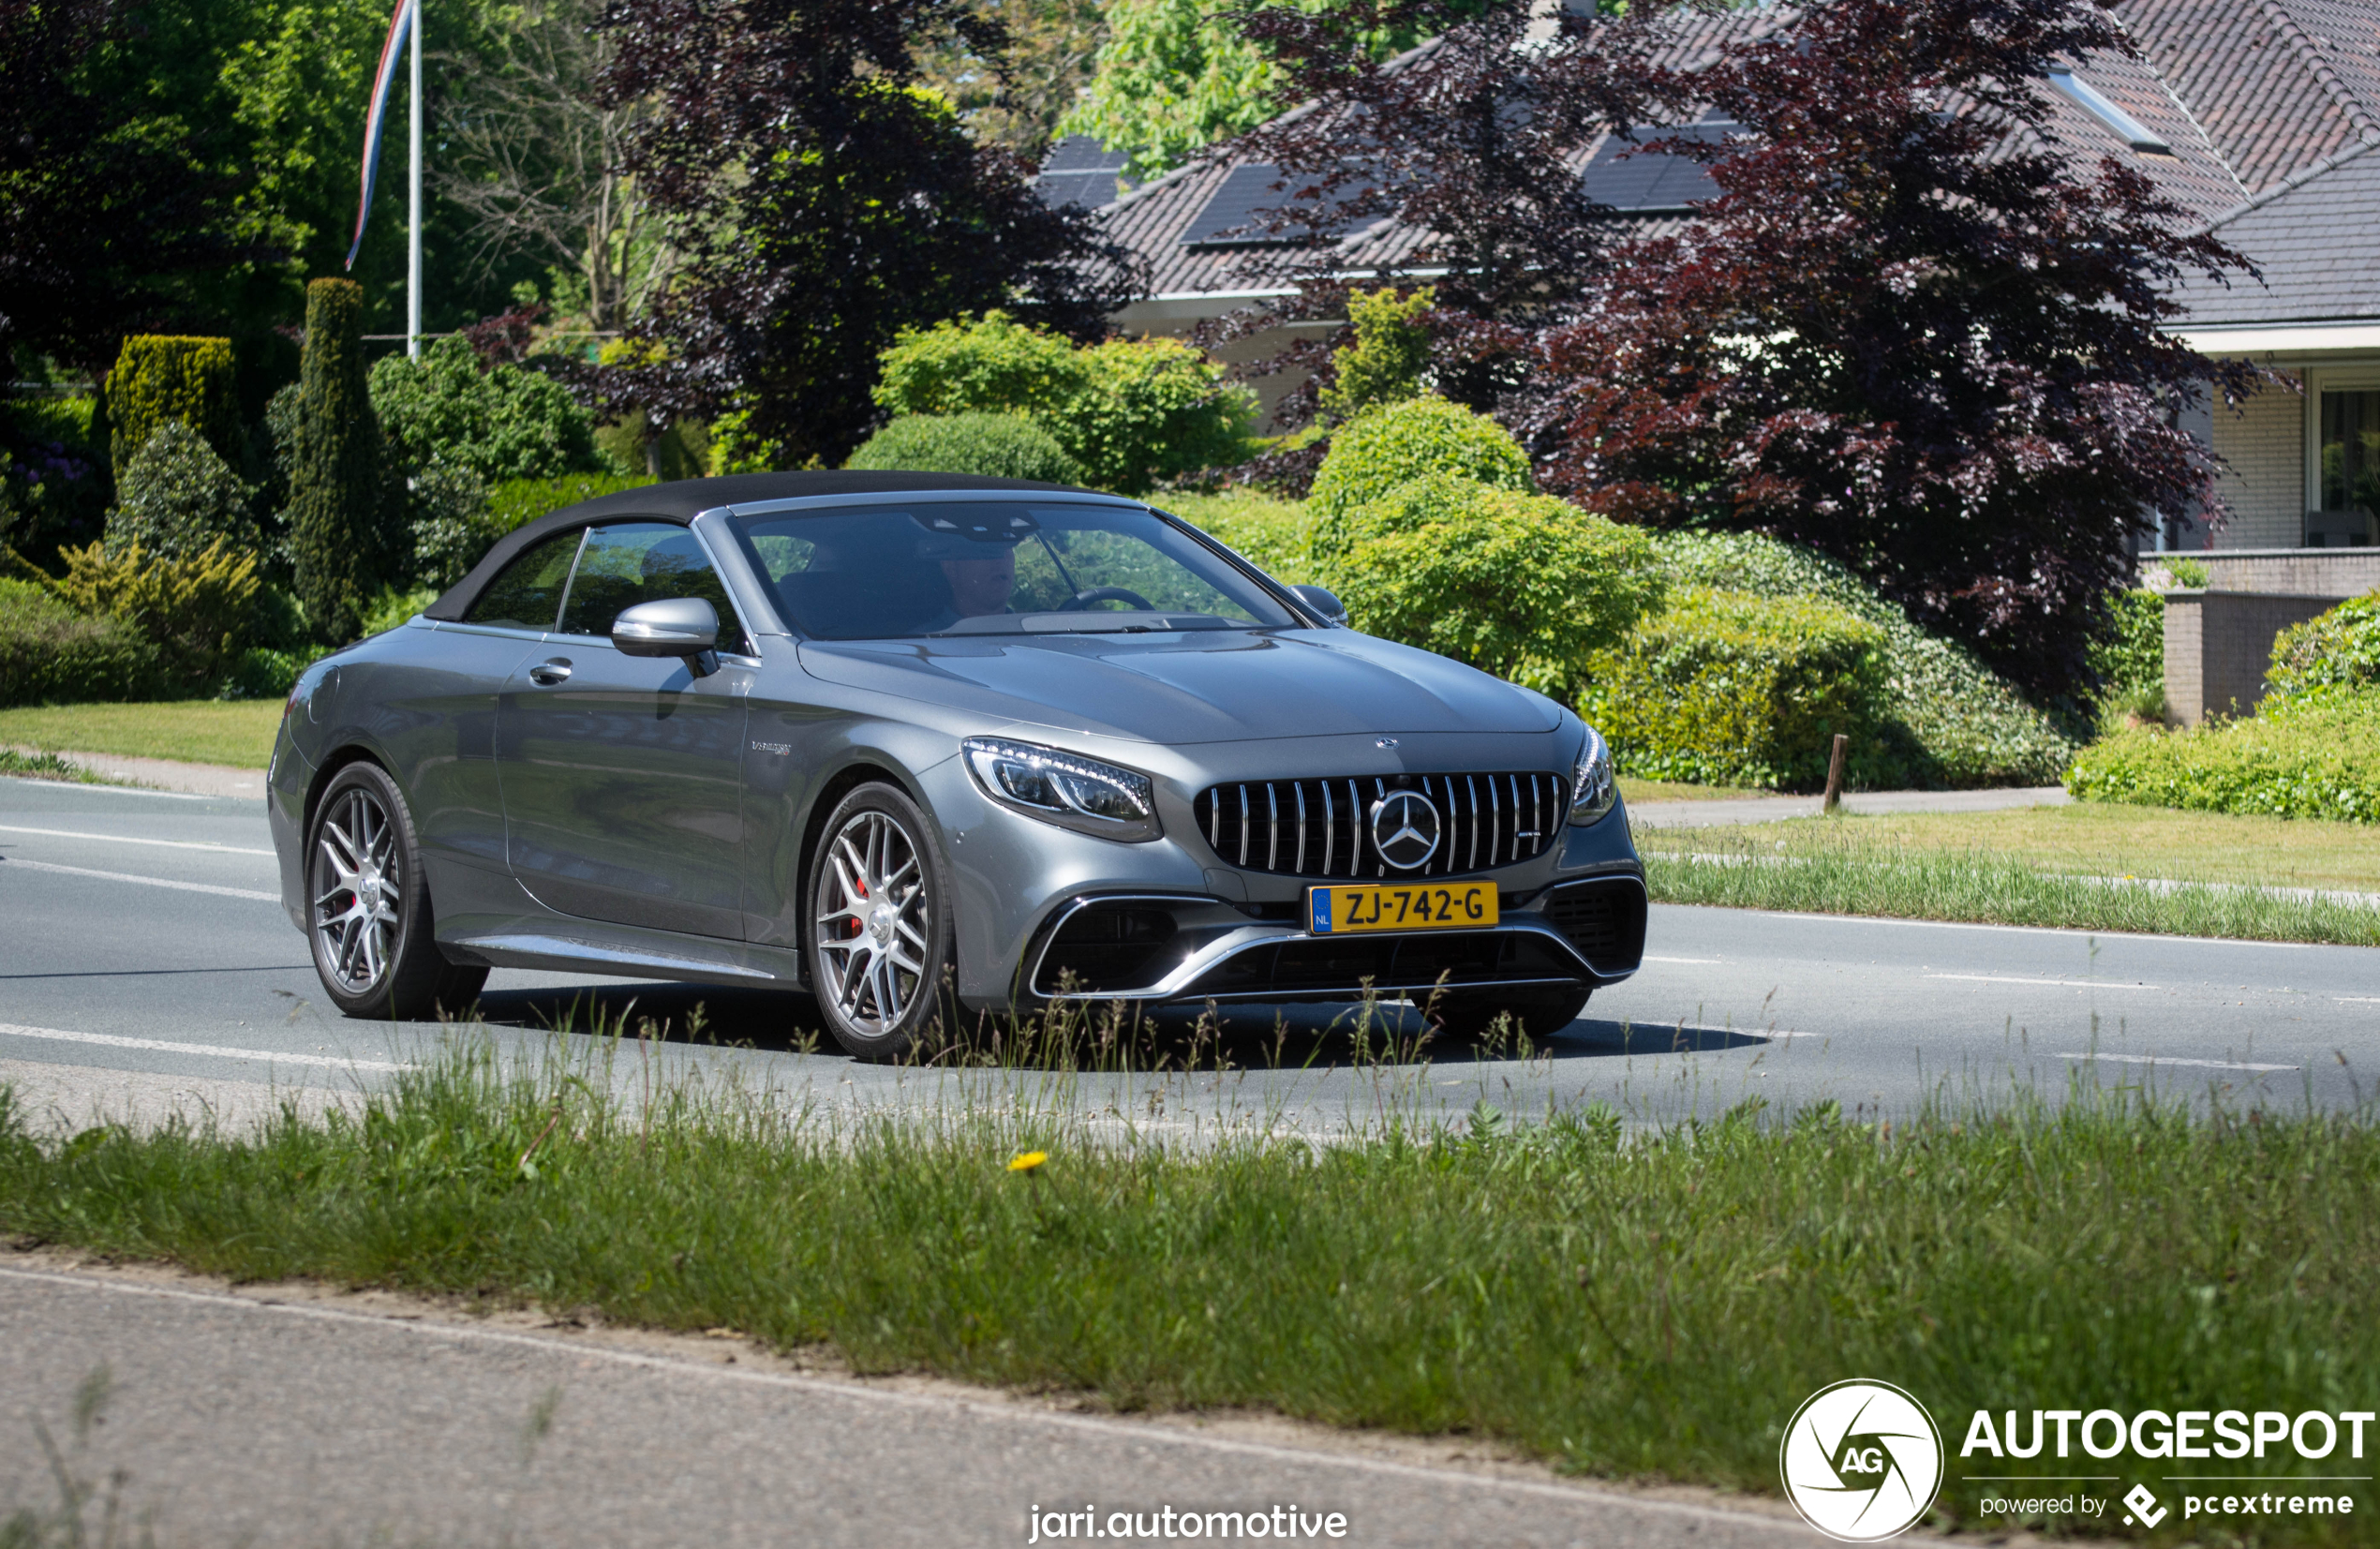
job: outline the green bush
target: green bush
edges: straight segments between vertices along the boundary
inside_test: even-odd
[[[366,637],[399,627],[435,602],[441,588],[427,587],[406,589],[391,587],[382,588],[363,614],[359,627]]]
[[[1429,335],[1414,320],[1435,306],[1435,288],[1426,287],[1403,294],[1392,286],[1371,291],[1349,290],[1346,307],[1355,340],[1333,353],[1333,380],[1319,394],[1319,406],[1326,419],[1333,423],[1350,420],[1370,409],[1418,397],[1423,391],[1423,378],[1429,363]]]
[[[2077,798],[2245,814],[2380,823],[2380,689],[2341,687],[2297,700],[2268,701],[2265,714],[2177,732],[2143,727],[2113,736],[2078,753],[2066,777],[2066,789]]]
[[[135,701],[159,697],[167,689],[156,648],[137,628],[112,617],[82,615],[37,585],[0,578],[0,707],[39,704]]]
[[[152,557],[135,544],[110,554],[99,544],[61,552],[67,573],[40,582],[55,599],[86,617],[112,616],[135,629],[156,648],[158,660],[175,687],[184,690],[213,689],[228,659],[250,643],[258,619],[256,603],[261,589],[255,554],[235,552],[218,541],[201,553],[175,558]]]
[[[1081,483],[1120,493],[1143,494],[1158,481],[1242,460],[1255,411],[1250,394],[1226,380],[1224,368],[1179,338],[1112,339],[1082,349],[994,311],[975,320],[961,320],[902,333],[883,354],[875,402],[896,416],[989,412],[1024,415],[1045,429],[1081,468]]]
[[[358,608],[403,564],[404,538],[397,529],[405,513],[392,493],[383,457],[383,439],[367,392],[361,335],[363,300],[360,286],[346,280],[320,279],[307,287],[306,329],[287,516],[298,595],[309,618],[327,641],[354,639]]]
[[[1957,644],[1928,634],[1842,565],[1809,551],[1760,535],[1674,532],[1654,537],[1659,559],[1673,584],[1747,592],[1779,601],[1822,600],[1882,632],[1885,696],[1870,729],[1873,743],[1853,750],[1853,767],[1863,784],[1943,788],[2049,783],[2060,780],[2076,745],[2056,722]]]
[[[490,496],[484,482],[469,469],[433,462],[408,480],[407,502],[412,556],[411,579],[416,585],[442,590],[460,579],[500,534],[489,531]],[[378,633],[364,626],[365,633]]]
[[[2364,596],[2348,600],[2313,619],[2283,631],[2275,639],[2267,679],[2268,702],[2309,699],[2380,689],[2380,590]]]
[[[1853,737],[1852,776],[1864,786],[1888,782],[1874,733],[1887,683],[1885,632],[1830,602],[1813,597],[1789,600],[1691,586],[1673,592],[1668,608],[1639,622],[1621,644],[1587,656],[1588,685],[1581,693],[1578,709],[1610,742],[1620,772],[1639,778],[1807,789],[1823,782],[1836,733]]]
[[[105,384],[111,436],[111,461],[119,475],[164,424],[178,423],[197,432],[228,465],[243,454],[233,350],[229,338],[140,335],[126,337]]]
[[[110,513],[104,541],[111,554],[135,544],[160,558],[178,559],[199,554],[218,540],[236,552],[262,554],[263,535],[249,510],[247,486],[201,434],[179,420],[163,420],[127,463],[118,465],[119,505]]]
[[[453,335],[436,342],[417,359],[391,354],[373,365],[369,376],[370,404],[402,465],[412,471],[439,463],[468,469],[487,483],[609,470],[596,447],[592,416],[552,377],[506,363],[484,368],[466,340]]]
[[[484,519],[491,542],[530,521],[565,507],[654,483],[652,478],[641,474],[595,473],[569,474],[546,478],[508,480],[492,487]]]
[[[855,469],[902,470],[971,474],[1075,484],[1082,483],[1083,469],[1052,437],[1028,417],[1007,413],[970,412],[945,415],[907,415],[895,419],[856,449],[846,466]]]
[[[294,686],[299,676],[322,653],[315,649],[279,650],[262,647],[249,647],[228,658],[228,668],[215,696],[225,701],[284,698]]]
[[[93,426],[97,404],[93,397],[41,397],[0,400],[0,542],[38,566],[54,566],[56,550],[101,537],[111,497],[105,425]]]
[[[2162,592],[2135,589],[2117,593],[2111,603],[2107,635],[2093,652],[2091,665],[2102,681],[2101,701],[2107,716],[2162,720],[2164,711],[2164,602]]]
[[[1526,492],[1531,488],[1529,462],[1522,447],[1495,421],[1434,395],[1376,408],[1339,429],[1315,479],[1308,507],[1313,520],[1312,539],[1317,561],[1327,561],[1346,545],[1341,521],[1348,510],[1378,500],[1428,475],[1444,474],[1510,491]]]
[[[1317,578],[1347,604],[1351,625],[1365,633],[1428,649],[1549,694],[1563,694],[1576,684],[1586,654],[1615,645],[1644,612],[1659,603],[1663,584],[1651,567],[1652,547],[1644,533],[1581,512],[1558,499],[1498,489],[1450,474],[1426,476],[1341,517],[1345,544],[1317,568]]]
[[[1161,502],[1163,509],[1205,531],[1273,577],[1290,585],[1314,581],[1303,507],[1297,502],[1282,500],[1251,488],[1237,487],[1212,494],[1168,493]]]

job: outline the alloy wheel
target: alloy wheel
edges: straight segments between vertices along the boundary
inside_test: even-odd
[[[325,972],[351,993],[366,992],[381,979],[394,960],[401,925],[405,880],[396,829],[386,808],[366,787],[350,786],[337,793],[320,822],[312,868],[312,917],[318,958]]]
[[[866,809],[854,814],[833,836],[818,878],[814,941],[825,990],[842,1019],[855,1033],[877,1038],[899,1030],[920,995],[929,992],[927,966],[932,925],[923,864],[916,841],[889,813]]]

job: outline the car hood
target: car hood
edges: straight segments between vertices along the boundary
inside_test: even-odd
[[[1052,634],[845,643],[803,642],[798,656],[808,673],[832,683],[1009,719],[1154,743],[1174,744],[1380,733],[1505,733],[1552,730],[1562,713],[1551,701],[1440,656],[1345,630],[1285,632],[1216,631],[1157,634]]]

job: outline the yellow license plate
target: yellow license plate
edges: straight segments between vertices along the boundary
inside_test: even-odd
[[[1481,928],[1498,924],[1498,892],[1493,882],[1470,882],[1426,885],[1355,885],[1309,887],[1308,928],[1312,934]]]

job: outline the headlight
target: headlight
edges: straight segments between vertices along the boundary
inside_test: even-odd
[[[962,756],[978,787],[996,803],[1069,829],[1117,841],[1136,842],[1159,839],[1163,830],[1154,811],[1153,782],[1137,771],[1049,748],[997,738],[973,737],[962,742]]]
[[[1572,797],[1568,822],[1573,826],[1585,827],[1598,822],[1611,811],[1617,797],[1614,773],[1609,751],[1599,734],[1591,726],[1586,728],[1586,740],[1574,769]]]

